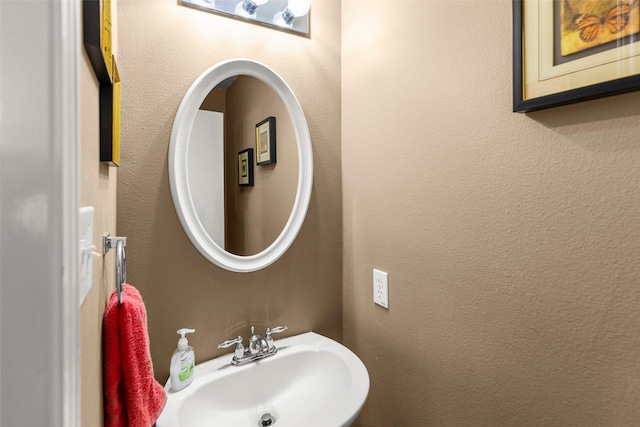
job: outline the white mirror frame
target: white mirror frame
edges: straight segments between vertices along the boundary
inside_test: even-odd
[[[310,134],[302,109],[293,92],[283,79],[270,68],[256,61],[245,59],[231,59],[217,64],[207,70],[196,79],[187,92],[178,109],[172,130],[169,149],[168,164],[171,192],[177,214],[184,230],[193,244],[204,257],[219,267],[236,272],[252,272],[269,266],[283,255],[295,239],[305,219],[311,196],[313,177],[313,159]],[[260,253],[248,256],[241,256],[230,253],[216,243],[209,235],[198,218],[191,195],[188,174],[188,147],[195,116],[205,98],[214,87],[229,77],[244,75],[255,77],[270,86],[281,98],[291,117],[297,142],[299,166],[297,192],[290,216],[283,230],[273,243]]]

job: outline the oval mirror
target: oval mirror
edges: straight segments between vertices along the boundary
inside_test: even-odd
[[[206,70],[189,88],[178,109],[172,130],[169,151],[169,174],[172,198],[182,226],[191,241],[203,256],[220,267],[237,272],[255,271],[273,263],[289,248],[304,222],[311,195],[313,171],[313,162],[310,135],[304,114],[293,92],[281,77],[265,65],[246,59],[235,59],[222,62]]]

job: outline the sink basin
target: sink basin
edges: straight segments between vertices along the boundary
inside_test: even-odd
[[[157,427],[252,427],[267,425],[278,427],[341,427],[351,425],[359,414],[369,391],[369,377],[365,366],[357,356],[344,346],[326,337],[312,332],[274,341],[278,351],[276,355],[244,366],[231,366],[232,353],[197,365],[193,384],[178,392],[170,391],[170,379],[166,385],[168,400],[163,412],[156,423]]]

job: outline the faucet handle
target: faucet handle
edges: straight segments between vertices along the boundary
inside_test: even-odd
[[[276,333],[280,333],[288,329],[288,327],[286,326],[276,326],[278,327],[271,328],[267,328],[266,331],[266,337],[269,338],[271,334]]]
[[[220,348],[226,348],[236,344],[236,347],[234,351],[234,355],[236,358],[240,358],[243,356],[244,352],[244,348],[242,342],[242,338],[243,337],[239,336],[235,339],[229,340],[219,343],[217,347]]]
[[[288,327],[286,326],[278,326],[274,328],[267,328],[266,330],[265,339],[267,343],[268,347],[269,351],[270,350],[274,349],[274,343],[271,334],[275,333],[279,333],[284,331],[288,329]]]
[[[239,336],[235,339],[224,341],[218,344],[217,348],[225,348],[229,347],[234,344],[237,344],[242,345],[242,338],[243,337]]]

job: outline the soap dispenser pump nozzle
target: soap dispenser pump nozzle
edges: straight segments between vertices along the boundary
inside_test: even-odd
[[[181,337],[178,342],[178,349],[181,351],[186,350],[188,346],[188,341],[186,337],[184,336],[188,333],[192,333],[195,332],[195,329],[184,328],[177,330],[177,333],[181,335]]]

